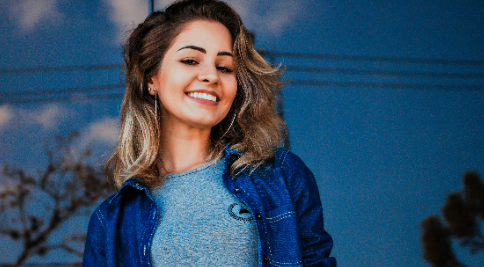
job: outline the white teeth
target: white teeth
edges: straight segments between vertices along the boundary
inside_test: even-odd
[[[215,102],[216,102],[216,97],[212,95],[204,93],[199,93],[195,92],[197,93],[188,93],[188,96],[192,97],[197,98],[208,100]]]

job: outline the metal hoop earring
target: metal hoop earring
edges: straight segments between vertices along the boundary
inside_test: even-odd
[[[231,128],[234,122],[236,117],[236,113],[235,113],[230,124],[228,128],[225,132],[220,138],[221,139],[226,135]]]

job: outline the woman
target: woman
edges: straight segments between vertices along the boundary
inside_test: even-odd
[[[84,266],[302,266],[336,266],[335,260],[329,254],[332,247],[332,238],[324,231],[322,212],[317,186],[312,174],[297,156],[283,149],[275,149],[281,143],[280,130],[282,123],[274,110],[275,94],[279,86],[276,71],[254,49],[250,36],[236,12],[224,3],[214,0],[187,0],[174,3],[163,12],[154,12],[131,33],[123,51],[127,86],[122,105],[120,140],[106,167],[111,181],[120,190],[100,205],[90,220],[83,261]]]

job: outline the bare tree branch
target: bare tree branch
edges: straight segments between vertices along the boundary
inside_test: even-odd
[[[47,166],[39,172],[37,177],[31,176],[20,168],[13,168],[7,165],[3,167],[3,172],[8,181],[0,193],[0,208],[2,215],[12,219],[0,225],[0,234],[7,236],[14,240],[22,240],[22,249],[12,266],[18,266],[34,255],[46,255],[48,251],[60,249],[80,257],[83,253],[71,245],[85,242],[85,236],[73,235],[58,244],[48,244],[49,236],[57,230],[65,222],[82,214],[88,209],[93,207],[99,200],[105,198],[114,191],[102,174],[101,170],[86,163],[91,154],[88,149],[79,155],[75,155],[71,146],[78,134],[74,133],[66,137],[56,137],[56,146],[45,148],[48,160]],[[49,198],[48,205],[45,200],[36,203],[35,198]],[[37,210],[34,210],[42,207],[44,211],[40,216]],[[31,207],[37,205],[35,209]]]

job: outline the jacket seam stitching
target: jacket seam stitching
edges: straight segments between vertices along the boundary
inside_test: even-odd
[[[286,158],[289,152],[290,151],[285,150],[283,156],[280,167],[282,168],[280,169],[284,169],[283,164],[284,166],[285,160]]]
[[[279,221],[283,219],[291,217],[295,215],[295,212],[291,211],[287,212],[286,212],[273,217],[268,217],[267,220],[271,222],[269,223],[274,223]]]
[[[272,260],[270,260],[270,263],[273,264],[287,266],[301,266],[302,262],[303,261],[298,261],[289,263],[285,263]]]
[[[103,228],[105,227],[103,222],[104,218],[100,210],[99,209],[96,213],[98,219],[100,223]]]

